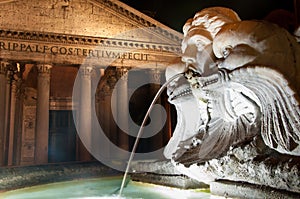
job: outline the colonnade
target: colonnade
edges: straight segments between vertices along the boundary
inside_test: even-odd
[[[96,104],[98,115],[102,128],[112,143],[125,150],[131,150],[135,137],[130,137],[127,133],[133,134],[137,133],[137,129],[135,127],[131,127],[129,123],[131,115],[129,111],[130,98],[129,93],[136,92],[131,90],[132,84],[139,84],[139,80],[135,79],[137,74],[140,74],[137,71],[131,72],[129,68],[121,67],[119,68],[108,68],[102,72],[102,80],[97,92],[98,99]],[[148,146],[141,146],[141,150],[157,150],[164,146],[170,137],[167,129],[171,126],[168,124],[164,125],[162,114],[156,113],[155,117],[151,118],[151,123],[158,127],[164,126],[164,128],[151,139],[140,142],[140,145],[146,144]],[[148,99],[147,101],[143,101],[143,97],[140,99],[134,99],[134,101],[139,101],[140,105],[143,104],[145,105],[152,101],[152,99],[156,94],[162,83],[162,71],[158,69],[147,69],[142,72],[141,78],[147,78],[147,80],[142,80],[142,82],[151,82],[146,92],[141,90],[141,95],[145,94]],[[134,110],[135,113],[139,113],[138,119],[142,119],[149,106],[145,106],[143,110]],[[165,99],[160,98],[156,101],[166,107],[168,113],[170,111]],[[117,107],[112,110],[117,112],[112,113],[110,109],[111,105]],[[113,92],[116,94],[115,98],[111,97]],[[122,125],[122,129],[117,127]],[[109,157],[109,152],[107,148],[107,152]],[[132,72],[136,74],[132,76]],[[113,120],[113,115],[116,117]],[[132,132],[133,128],[135,132]],[[115,154],[110,154],[111,156]]]
[[[121,148],[125,150],[129,150],[129,138],[127,134],[117,126],[120,125],[127,133],[129,128],[128,123],[129,118],[128,91],[128,75],[129,69],[125,67],[108,67],[106,70],[102,69],[101,80],[96,93],[97,97],[96,102],[96,110],[103,130],[109,139],[116,145]],[[110,154],[110,146],[103,146],[105,153],[102,153],[108,158],[115,158],[112,156],[118,156],[118,154]],[[112,98],[113,88],[116,88],[116,97]],[[119,86],[116,87],[117,81]],[[111,109],[112,106],[117,108]],[[115,117],[114,119],[113,114]]]
[[[20,106],[17,106],[17,102],[19,98],[19,92],[21,80],[20,75],[21,71],[19,63],[9,62],[5,61],[1,61],[0,64],[1,68],[0,69],[0,126],[0,166],[9,165],[13,165],[17,161],[13,151],[18,149],[14,143],[18,138],[15,132],[16,130],[15,128],[16,122],[19,122],[16,112],[20,110]]]
[[[130,150],[130,142],[128,134],[130,128],[128,123],[130,118],[128,93],[130,88],[128,84],[129,80],[129,74],[130,68],[122,67],[109,67],[105,69],[100,69],[100,71],[94,67],[88,65],[86,66],[81,66],[79,73],[80,73],[80,87],[81,93],[79,105],[79,122],[79,130],[85,134],[82,138],[84,143],[88,149],[93,149],[93,144],[97,143],[97,141],[93,140],[92,123],[93,118],[91,118],[92,106],[96,106],[96,113],[100,120],[102,121],[100,125],[112,143],[125,150]],[[160,87],[161,81],[161,71],[148,69],[149,81],[155,83],[150,86],[150,96],[154,96]],[[99,72],[102,80],[96,85],[97,87],[96,96],[91,92],[93,84],[93,75],[98,73]],[[114,154],[110,153],[110,146],[101,146],[101,150],[104,150],[103,154],[108,158],[123,158],[118,156],[120,154]],[[154,143],[148,143],[154,148],[158,148],[163,146],[164,137],[161,134]],[[91,158],[89,153],[84,150],[78,150],[81,151],[79,160],[88,160]],[[162,126],[162,119],[159,115],[152,121],[159,126]],[[115,88],[115,98],[112,97],[112,93]],[[95,104],[92,104],[93,97],[96,97]],[[157,103],[161,103],[159,99]],[[111,109],[112,106],[116,108]],[[117,111],[114,114],[113,111]]]
[[[22,63],[3,61],[0,62],[0,145],[0,166],[22,165],[22,159],[24,151],[26,147],[32,151],[33,161],[31,164],[48,164],[49,124],[50,97],[51,79],[51,71],[54,65],[48,64],[35,64],[37,72],[37,78],[36,97],[33,110],[34,121],[27,121],[24,115],[25,114],[23,109],[24,105],[24,79],[23,75],[26,65]],[[129,136],[118,128],[116,124],[121,124],[123,128],[129,129],[128,123],[129,119],[128,89],[128,73],[129,69],[125,67],[111,67],[111,69],[104,70],[100,69],[107,78],[105,84],[100,88],[101,96],[100,101],[95,101],[96,105],[102,104],[103,111],[100,112],[98,116],[102,118],[104,128],[109,134],[110,139],[114,140],[119,147],[125,150],[129,150]],[[92,66],[81,66],[78,71],[80,79],[80,102],[78,105],[78,123],[79,131],[83,131],[90,136],[86,136],[90,140],[84,140],[85,145],[93,145],[92,128],[92,110],[94,93],[92,93],[93,81],[93,75],[98,69]],[[82,161],[88,161],[93,158],[82,144],[77,144],[77,160]],[[158,83],[152,86],[153,93],[157,91],[160,83],[161,74],[154,70],[150,70],[150,80]],[[32,128],[33,135],[31,137],[33,144],[32,146],[27,146],[23,139],[26,133],[24,128]],[[115,101],[111,101],[111,94],[117,81],[119,85],[117,89],[117,97]],[[115,114],[118,118],[113,119],[111,112],[111,102],[117,109]],[[107,151],[107,157],[113,156],[105,146],[102,148]],[[157,142],[152,144],[162,146],[161,139]],[[159,122],[161,118],[157,117],[155,121]]]
[[[0,166],[6,166],[19,165],[21,160],[22,141],[23,131],[22,133],[23,121],[22,117],[23,111],[23,99],[24,95],[23,91],[23,79],[22,77],[25,65],[17,62],[1,61],[0,64],[0,119],[0,161]],[[38,70],[37,85],[37,98],[36,116],[35,141],[36,145],[34,146],[35,150],[35,164],[43,164],[48,162],[48,142],[49,120],[49,103],[50,77],[51,65],[45,64],[37,64],[36,66]]]

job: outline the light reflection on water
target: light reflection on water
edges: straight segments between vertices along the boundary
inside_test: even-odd
[[[139,199],[200,199],[206,199],[210,198],[210,194],[204,191],[204,192],[197,190],[184,190],[160,186],[136,182],[130,181],[126,188],[125,188],[123,192],[122,197],[118,197],[118,193],[114,193],[120,186],[121,181],[121,177],[111,177],[109,178],[88,179],[82,180],[76,180],[64,182],[54,183],[26,188],[10,191],[4,193],[0,193],[0,198],[3,199],[72,199]]]

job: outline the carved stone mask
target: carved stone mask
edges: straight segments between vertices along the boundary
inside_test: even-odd
[[[165,150],[165,156],[179,162],[189,165],[218,157],[232,146],[250,139],[260,134],[267,146],[280,152],[295,155],[300,155],[300,112],[295,92],[300,94],[300,48],[295,39],[287,32],[275,25],[264,22],[252,21],[244,21],[224,24],[218,33],[210,37],[206,34],[211,30],[193,26],[185,26],[185,37],[182,44],[183,53],[182,58],[183,63],[178,64],[176,70],[168,68],[166,73],[171,76],[172,72],[187,71],[185,75],[186,80],[182,77],[173,82],[168,89],[169,101],[175,105],[177,111],[178,121],[174,134]]]

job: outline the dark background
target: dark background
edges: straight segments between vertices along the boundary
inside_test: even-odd
[[[227,7],[233,9],[239,15],[242,20],[255,19],[263,19],[272,11],[276,9],[284,9],[294,13],[294,0],[122,0],[120,1],[144,13],[162,23],[177,31],[182,32],[182,27],[187,19],[193,17],[195,13],[206,7],[219,6]]]

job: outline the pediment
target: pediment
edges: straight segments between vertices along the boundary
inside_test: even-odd
[[[76,35],[93,37],[110,38],[125,40],[174,45],[180,45],[182,34],[175,31],[134,9],[116,0],[4,0],[0,1],[0,29],[5,30],[24,31],[48,33],[67,35]]]

